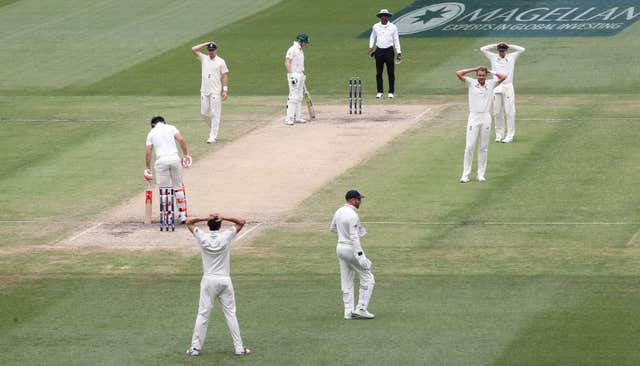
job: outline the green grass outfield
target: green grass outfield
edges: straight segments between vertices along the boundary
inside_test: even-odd
[[[0,28],[8,50],[0,56],[0,157],[0,187],[0,320],[0,365],[179,365],[184,364],[251,365],[636,365],[640,363],[637,341],[640,327],[640,199],[638,195],[640,98],[633,92],[639,76],[640,27],[636,24],[614,37],[513,40],[528,48],[518,63],[518,132],[515,145],[490,143],[487,183],[459,184],[466,117],[466,92],[456,81],[453,70],[485,62],[476,48],[494,39],[402,39],[406,59],[398,69],[398,103],[454,103],[431,121],[424,121],[311,196],[281,224],[264,230],[252,243],[253,249],[234,256],[232,265],[242,336],[255,353],[247,358],[236,358],[219,308],[215,308],[203,356],[194,359],[184,356],[196,316],[201,258],[173,252],[52,250],[44,248],[105,210],[141,191],[143,141],[151,114],[160,113],[179,125],[196,160],[213,148],[201,142],[205,127],[198,117],[198,66],[188,48],[199,40],[216,38],[230,67],[231,98],[225,105],[221,132],[227,142],[266,123],[281,111],[286,92],[281,58],[296,32],[307,31],[313,43],[306,52],[311,87],[320,103],[340,102],[346,80],[357,70],[365,70],[365,89],[373,85],[373,64],[365,58],[366,40],[353,38],[375,22],[374,13],[383,6],[397,11],[412,1],[262,1],[249,12],[241,1],[224,7],[230,19],[208,25],[188,20],[171,25],[180,31],[143,32],[145,24],[165,24],[175,6],[184,6],[180,15],[207,16],[196,10],[201,2],[160,2],[153,6],[135,5],[126,17],[119,1],[95,3],[52,1],[40,10],[36,1],[0,1]],[[355,186],[367,196],[359,213],[370,233],[363,239],[377,282],[370,308],[378,317],[373,321],[343,321],[334,235],[326,230],[333,211],[342,204],[343,191]],[[108,55],[99,68],[87,68],[82,59],[65,60],[67,53],[53,50],[51,70],[39,82],[25,72],[23,48],[38,56],[39,47],[30,41],[40,35],[59,49],[96,51],[90,45],[109,34]],[[146,48],[133,58],[126,58],[143,43]],[[45,14],[48,22],[34,22]]]

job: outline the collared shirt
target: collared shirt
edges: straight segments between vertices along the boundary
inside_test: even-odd
[[[178,155],[178,152],[175,140],[175,135],[179,133],[179,131],[175,126],[160,122],[155,125],[155,127],[147,134],[146,146],[153,146],[155,154],[157,159],[173,155]]]
[[[220,95],[222,90],[222,83],[221,79],[223,75],[229,72],[226,62],[221,57],[217,56],[212,60],[208,54],[199,53],[198,58],[201,63],[201,88],[200,90],[202,95]]]
[[[490,49],[494,49],[498,45],[492,44],[483,47],[480,49],[491,63],[491,67],[493,71],[507,76],[501,85],[507,85],[512,84],[514,80],[515,64],[518,58],[525,50],[523,47],[515,45],[508,46],[515,51],[513,52],[507,53],[503,59],[500,55],[489,51]]]
[[[203,274],[207,275],[230,276],[230,247],[231,241],[237,233],[235,226],[230,229],[222,231],[213,231],[206,233],[196,227],[193,234],[200,245],[201,249],[203,269]]]
[[[470,113],[485,113],[489,112],[493,95],[493,91],[497,84],[499,79],[486,80],[484,85],[481,85],[477,80],[467,76],[465,79],[466,84],[468,88],[468,100]]]
[[[291,60],[291,71],[294,73],[304,73],[304,52],[298,41],[294,41],[293,45],[287,50],[286,54],[286,58]]]
[[[373,25],[372,30],[370,37],[369,48],[373,48],[374,44],[379,48],[388,48],[392,46],[395,48],[396,53],[401,53],[398,30],[396,25],[390,22],[384,25],[380,22]]]
[[[337,232],[338,236],[338,244],[349,244],[354,245],[357,241],[358,245],[360,236],[364,235],[364,229],[361,229],[359,217],[354,206],[346,204],[335,212],[330,228],[332,232]]]

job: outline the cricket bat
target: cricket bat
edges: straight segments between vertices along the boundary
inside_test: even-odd
[[[306,85],[304,91],[305,98],[305,102],[311,119],[315,119],[316,117],[315,109],[314,108],[310,95],[309,91],[306,89]]]
[[[152,210],[152,196],[153,194],[151,182],[147,182],[147,188],[145,192],[145,207],[144,224],[151,224]]]

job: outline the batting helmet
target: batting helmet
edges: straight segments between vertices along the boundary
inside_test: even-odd
[[[309,43],[309,38],[307,34],[303,33],[299,33],[296,37],[296,41],[301,41],[307,43]]]
[[[159,122],[165,122],[165,120],[162,116],[156,115],[154,115],[151,119],[151,125],[152,127]]]

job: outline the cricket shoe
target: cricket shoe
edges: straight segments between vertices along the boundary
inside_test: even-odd
[[[460,178],[460,183],[468,183],[470,181],[469,177],[464,176]]]
[[[212,144],[216,142],[216,139],[212,139],[210,138],[206,140],[207,145],[208,144]]]
[[[503,138],[502,137],[498,137],[498,135],[495,139],[495,142],[502,142]]]
[[[487,179],[483,176],[478,176],[477,179],[478,182],[485,182],[486,180]]]
[[[389,99],[393,99],[394,98],[394,94],[392,93],[388,93],[388,97]]]
[[[289,120],[285,120],[284,124],[285,123],[287,125],[293,125],[294,123],[293,121]]]
[[[199,356],[200,354],[200,350],[196,348],[192,347],[190,347],[186,350],[186,354],[189,356]]]
[[[375,317],[375,315],[369,312],[365,309],[359,309],[354,312],[353,313],[353,317],[356,319],[374,319]]]
[[[348,310],[344,312],[344,319],[346,320],[350,320],[354,319],[353,312]]]
[[[503,141],[500,142],[505,143],[511,143],[513,142],[513,138],[508,137],[501,140]]]
[[[252,351],[248,348],[244,347],[245,348],[241,351],[236,351],[233,353],[237,356],[245,356],[250,354],[251,352]]]
[[[296,120],[295,119],[295,123],[305,123],[308,121],[306,120],[301,118]]]
[[[377,93],[376,95],[376,99],[382,99],[383,97],[383,93]]]

